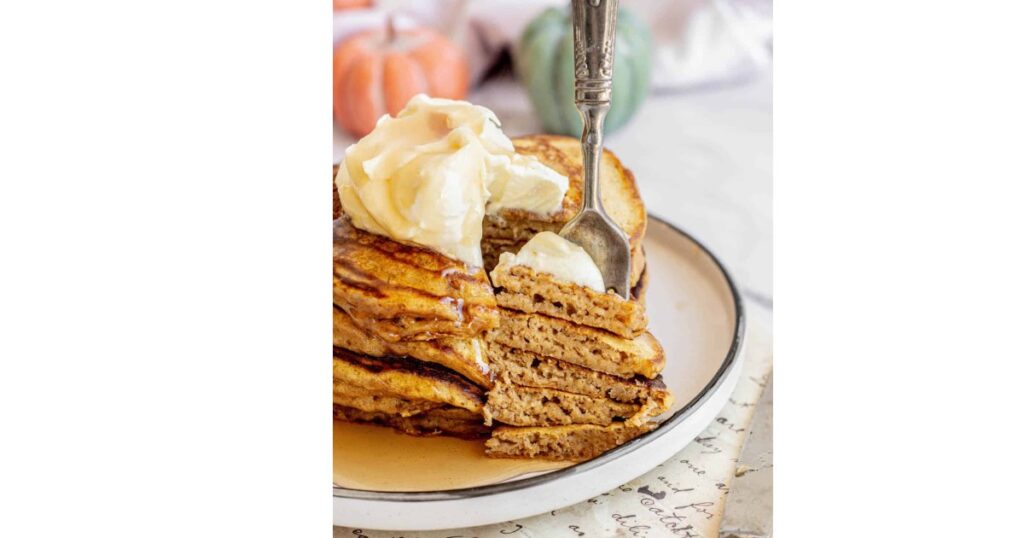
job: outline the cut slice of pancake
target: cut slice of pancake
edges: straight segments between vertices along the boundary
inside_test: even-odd
[[[549,273],[536,271],[531,267],[520,265],[500,265],[489,274],[496,289],[496,299],[499,306],[529,313],[539,313],[583,325],[604,329],[624,338],[635,338],[644,332],[648,322],[643,305],[634,298],[627,300],[614,293],[598,292],[586,286],[560,279]]]
[[[536,156],[541,162],[569,178],[569,185],[560,210],[548,215],[515,209],[504,209],[485,217],[483,227],[483,238],[517,241],[526,241],[540,231],[551,231],[556,232],[578,212],[582,205],[583,185],[583,166],[581,146],[578,138],[553,135],[531,135],[512,139],[517,153]],[[647,220],[646,212],[633,175],[612,152],[605,150],[601,160],[599,172],[602,204],[608,214],[624,231],[629,238],[632,247],[638,248],[646,230]]]
[[[485,238],[481,245],[485,269],[489,273],[497,266],[501,252],[518,253],[527,241],[521,241],[517,242],[498,239],[489,239]],[[646,273],[646,261],[645,252],[642,246],[631,248],[631,263],[630,284],[635,288],[640,285],[640,281]]]
[[[484,352],[481,338],[465,338],[446,336],[440,336],[433,340],[425,341],[390,342],[377,338],[356,324],[346,312],[335,306],[333,314],[334,326],[333,338],[334,345],[356,352],[376,357],[389,356],[409,357],[441,365],[458,373],[478,385],[488,388],[493,387],[492,373]]]
[[[434,364],[406,358],[390,357],[372,357],[334,346],[333,371],[335,382],[364,388],[368,390],[409,400],[423,400],[447,404],[481,414],[486,395],[482,389],[452,371]]]
[[[395,242],[385,237],[357,230],[345,217],[334,220],[334,303],[346,311],[359,326],[377,336],[389,341],[412,340],[426,340],[442,335],[471,337],[486,329],[497,325],[497,309],[492,289],[482,268],[470,267],[464,263],[424,248]]]
[[[499,381],[494,388],[488,392],[487,403],[484,409],[484,420],[486,425],[495,421],[514,426],[548,426],[578,424],[610,425],[615,419],[623,420],[629,419],[637,415],[641,408],[638,404],[618,402],[609,398],[591,397],[553,389],[520,386]],[[647,417],[640,417],[632,422],[638,422]]]
[[[665,363],[664,352],[661,346],[649,331],[633,339],[626,339],[606,331],[539,314],[529,314],[502,308],[499,327],[489,330],[486,337],[487,341],[557,359],[624,378],[631,378],[637,375],[652,379],[660,373]]]
[[[624,423],[616,423],[606,426],[583,424],[549,427],[496,427],[485,444],[486,455],[495,458],[521,458],[566,461],[576,461],[592,459],[609,450],[641,435],[654,428],[656,424],[650,422],[631,426]]]
[[[646,406],[645,411],[651,416],[658,415],[669,409],[673,401],[673,396],[664,384],[660,375],[653,379],[638,376],[631,379],[626,379],[534,353],[497,344],[490,344],[488,352],[496,376],[500,381],[527,387],[546,388],[598,398],[607,398],[617,402],[631,403]]]
[[[369,412],[346,406],[334,404],[334,419],[348,422],[367,423],[390,427],[406,434],[419,436],[434,435],[448,435],[466,438],[480,438],[489,436],[491,428],[484,426],[480,416],[464,409],[447,406],[425,412],[414,416],[406,417],[378,412]]]
[[[333,400],[335,404],[343,405],[368,412],[376,412],[397,415],[405,417],[412,416],[444,406],[446,404],[424,400],[412,400],[403,398],[384,392],[371,390],[335,380]]]

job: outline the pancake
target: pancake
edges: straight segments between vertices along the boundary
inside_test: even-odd
[[[578,461],[591,459],[653,429],[656,424],[650,422],[632,426],[620,422],[607,426],[583,424],[549,427],[496,427],[485,444],[485,452],[488,457],[499,458],[517,458],[540,459],[560,461]]]
[[[636,298],[625,299],[614,293],[603,293],[575,283],[559,279],[549,273],[536,271],[531,267],[520,265],[501,265],[489,274],[496,289],[496,299],[499,306],[527,313],[538,313],[592,327],[604,329],[624,338],[636,338],[645,331],[648,321],[644,307]]]
[[[664,367],[665,361],[664,352],[660,344],[649,331],[634,339],[626,339],[606,331],[539,314],[529,314],[502,308],[500,326],[488,331],[486,337],[488,344],[495,343],[549,357],[624,378],[631,378],[637,375],[652,379],[658,375]]]
[[[335,306],[333,315],[334,323],[333,341],[334,345],[359,353],[376,357],[389,356],[409,357],[441,365],[454,371],[476,384],[486,388],[493,386],[493,375],[487,361],[481,338],[464,338],[443,336],[427,341],[388,342],[375,337],[357,325],[347,313]]]
[[[554,389],[526,387],[503,382],[497,382],[495,388],[488,392],[487,403],[484,408],[484,423],[490,424],[494,421],[513,426],[548,426],[578,424],[610,425],[614,420],[627,420],[637,416],[641,409],[639,404],[618,402],[609,398],[584,396]],[[632,422],[638,422],[647,417],[639,417]]]
[[[487,437],[492,428],[484,426],[480,416],[464,409],[447,406],[425,412],[414,416],[406,417],[377,412],[368,412],[342,405],[335,404],[333,410],[335,419],[348,422],[367,423],[390,427],[406,434],[419,436],[434,435],[447,435],[465,438],[478,438]]]
[[[399,397],[385,392],[375,391],[341,382],[336,380],[334,384],[334,403],[344,405],[364,411],[398,415],[403,417],[412,416],[443,406],[445,404],[424,400],[412,400]]]
[[[482,413],[485,397],[484,390],[448,369],[429,363],[406,358],[390,357],[371,357],[334,346],[333,374],[336,384],[346,384],[363,388],[375,393],[385,394],[408,400],[423,400],[451,405],[477,413]]]
[[[631,379],[626,379],[526,351],[491,343],[488,352],[496,376],[500,381],[527,387],[554,389],[596,398],[606,398],[619,402],[649,405],[652,415],[660,414],[671,406],[673,398],[660,376],[650,379],[638,376]]]
[[[496,326],[498,313],[492,289],[484,271],[427,249],[395,242],[385,237],[358,230],[343,217],[334,221],[334,303],[348,313],[357,325],[378,337],[391,342],[406,340],[428,340],[441,335],[471,337],[486,329]]]

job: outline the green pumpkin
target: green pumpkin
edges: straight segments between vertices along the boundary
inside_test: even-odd
[[[574,58],[570,15],[567,9],[549,8],[530,23],[525,30],[516,49],[515,60],[517,72],[526,85],[531,102],[547,133],[581,136],[582,124],[574,102]],[[617,16],[615,55],[613,74],[612,104],[604,124],[605,133],[610,133],[626,123],[646,97],[649,88],[651,56],[651,34],[645,24],[624,9],[620,9]]]

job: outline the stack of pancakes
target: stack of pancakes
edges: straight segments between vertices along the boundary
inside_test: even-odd
[[[646,228],[646,213],[632,174],[607,150],[601,161],[602,203],[630,239],[632,259],[630,300],[600,293],[521,266],[494,273],[495,281],[489,283],[487,273],[427,249],[402,244],[355,229],[346,220],[335,195],[334,332],[335,417],[342,420],[383,424],[411,434],[443,433],[464,436],[491,436],[486,444],[489,457],[587,460],[652,428],[651,418],[671,406],[671,396],[658,375],[665,363],[662,348],[648,331],[644,305],[646,266],[641,244]],[[512,139],[518,153],[534,155],[570,180],[561,210],[549,215],[506,209],[484,218],[482,248],[486,270],[492,270],[501,252],[516,252],[539,231],[557,231],[577,213],[582,203],[582,156],[577,138],[541,135]]]
[[[334,321],[334,414],[337,419],[386,425],[411,434],[445,433],[462,436],[482,436],[488,433],[481,420],[487,390],[493,387],[493,375],[487,363],[482,337],[485,330],[498,326],[498,314],[493,291],[482,268],[473,268],[428,249],[403,244],[355,228],[342,216],[334,221],[334,281],[333,285]]]

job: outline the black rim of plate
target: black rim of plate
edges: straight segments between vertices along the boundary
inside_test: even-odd
[[[721,366],[709,382],[693,399],[651,431],[611,450],[593,459],[540,475],[482,486],[448,490],[415,492],[386,492],[334,487],[334,498],[392,502],[417,502],[457,500],[497,494],[527,488],[591,470],[619,457],[623,456],[656,439],[691,416],[723,383],[735,364],[745,332],[745,315],[740,294],[731,276],[717,257],[703,244],[691,235],[663,219],[649,214],[648,218],[659,223],[692,242],[714,263],[724,278],[732,295],[736,317],[736,323],[730,348]]]

